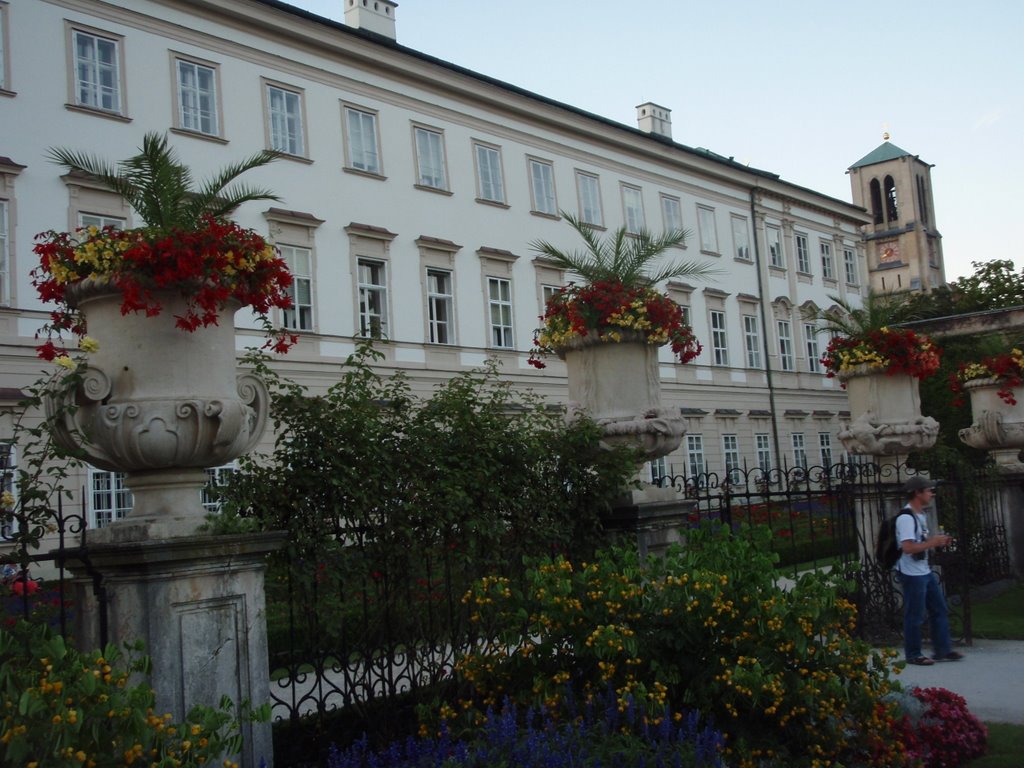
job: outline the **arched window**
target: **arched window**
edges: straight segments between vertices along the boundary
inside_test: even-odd
[[[870,183],[870,188],[871,208],[875,224],[881,224],[883,221],[881,187],[877,178],[873,178]]]
[[[885,177],[884,183],[885,187],[886,213],[886,218],[887,222],[896,222],[898,219],[898,210],[896,188],[892,175]]]

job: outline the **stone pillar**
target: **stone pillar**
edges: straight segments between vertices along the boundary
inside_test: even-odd
[[[1024,578],[1024,473],[1011,474],[1004,471],[1002,478],[1003,483],[999,493],[1000,506],[1006,531],[1007,546],[1011,570],[1019,578]]]
[[[152,662],[151,683],[156,693],[156,710],[180,720],[197,704],[215,706],[224,694],[237,704],[247,700],[253,708],[270,701],[264,582],[266,556],[284,543],[285,533],[213,536],[194,536],[136,542],[93,544],[88,547],[90,572],[99,572],[107,597],[108,641],[118,645],[141,639]],[[83,650],[100,646],[99,611],[91,577],[81,561],[69,565],[75,577],[79,609],[76,616],[76,641]],[[271,723],[242,723],[243,749],[238,759],[243,768],[257,768],[262,758],[272,768],[273,754]]]

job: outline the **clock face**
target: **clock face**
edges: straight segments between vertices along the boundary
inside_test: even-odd
[[[878,245],[879,259],[881,263],[891,262],[899,260],[899,251],[898,244],[894,241],[887,241]]]

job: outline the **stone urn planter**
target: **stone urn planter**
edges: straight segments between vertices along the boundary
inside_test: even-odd
[[[124,541],[193,535],[205,516],[200,492],[206,481],[205,468],[223,465],[252,449],[264,431],[270,401],[264,383],[254,375],[237,375],[233,316],[239,305],[231,302],[219,315],[219,322],[188,332],[175,326],[175,316],[185,316],[186,302],[179,292],[168,290],[156,295],[163,310],[154,316],[121,313],[122,293],[87,279],[69,290],[69,303],[77,307],[86,320],[89,334],[99,343],[99,350],[89,356],[79,383],[63,402],[48,402],[50,415],[59,417],[54,436],[66,448],[83,450],[87,461],[100,469],[127,472],[126,483],[134,495],[134,509],[126,518],[90,535],[93,540]]]
[[[603,442],[611,445],[628,444],[638,448],[646,460],[666,455],[678,447],[685,432],[685,423],[681,415],[661,406],[658,346],[647,342],[644,336],[637,332],[625,331],[620,341],[603,340],[595,334],[576,337],[557,349],[558,356],[566,362],[570,413],[582,410],[601,426],[604,433]]]
[[[926,449],[935,444],[940,425],[934,418],[921,416],[921,405],[918,379],[908,374],[889,374],[877,367],[863,365],[837,375],[847,389],[852,419],[848,427],[839,433],[839,438],[846,450],[853,454],[880,456],[904,456],[912,451]]]
[[[982,378],[964,382],[963,386],[970,398],[973,420],[972,426],[959,431],[960,440],[971,447],[988,450],[1000,469],[1018,472],[1024,471],[1024,464],[1020,460],[1020,453],[1024,446],[1024,402],[1019,401],[1012,405],[1004,401],[997,392],[1005,386],[996,378]]]

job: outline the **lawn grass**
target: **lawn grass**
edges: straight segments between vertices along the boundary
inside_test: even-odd
[[[987,723],[989,731],[988,754],[969,763],[964,768],[1021,768],[1024,751],[1024,725],[994,723]]]
[[[972,636],[981,639],[995,639],[1024,640],[1024,582],[1020,582],[994,597],[986,599],[973,599],[971,605]]]

